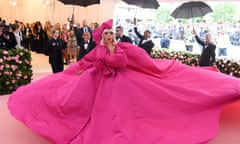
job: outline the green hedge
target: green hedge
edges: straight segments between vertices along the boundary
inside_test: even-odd
[[[198,54],[193,54],[188,52],[178,51],[171,51],[167,49],[155,48],[151,54],[151,55],[153,58],[170,59],[176,60],[188,65],[193,66],[199,66],[199,59],[200,55]],[[240,77],[240,61],[235,60],[231,59],[216,59],[216,65],[219,70],[223,73],[237,77]]]
[[[12,49],[7,51],[7,50],[0,49],[0,95],[9,94],[17,89],[19,86],[27,84],[31,82],[33,73],[32,69],[31,60],[31,55],[29,51],[24,49]]]

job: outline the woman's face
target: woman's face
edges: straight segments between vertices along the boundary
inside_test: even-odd
[[[60,33],[57,29],[55,32],[54,30],[53,36],[54,38],[58,38],[60,35]]]
[[[103,33],[103,37],[104,43],[109,44],[109,43],[113,43],[114,41],[114,35],[113,31],[109,30],[105,30]]]

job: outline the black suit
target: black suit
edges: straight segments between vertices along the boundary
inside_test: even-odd
[[[212,64],[216,61],[215,56],[216,45],[210,42],[211,43],[207,43],[201,40],[200,39],[198,36],[195,36],[196,40],[202,47],[202,52],[200,57],[199,64],[201,66],[209,66],[214,65]]]
[[[131,38],[127,37],[129,36],[123,35],[120,37],[116,37],[116,40],[119,42],[127,42],[132,43],[132,42]]]
[[[80,51],[78,55],[77,60],[80,60],[82,58],[94,48],[95,48],[96,44],[94,41],[90,40],[89,42],[81,42],[80,45]]]
[[[80,44],[83,40],[83,34],[85,31],[84,27],[79,28],[75,27],[74,26],[74,30],[77,40],[77,45],[80,46]],[[87,32],[89,32],[92,40],[92,31],[90,27],[85,27],[87,28]]]
[[[150,55],[151,52],[153,47],[154,47],[154,45],[153,41],[149,39],[147,40],[145,39],[143,35],[142,35],[138,32],[136,27],[135,26],[134,31],[139,38],[140,38],[140,42],[139,42],[138,46],[142,48]]]
[[[55,73],[63,71],[64,69],[63,55],[62,53],[63,45],[64,41],[58,38],[59,39],[49,39],[47,43],[47,48],[49,56],[49,62],[51,65],[53,73]]]
[[[15,36],[13,32],[7,32],[3,34],[6,35],[4,34],[8,35],[9,37],[9,39],[7,39],[5,38],[6,47],[9,49],[15,49],[15,47],[17,44],[17,42]]]

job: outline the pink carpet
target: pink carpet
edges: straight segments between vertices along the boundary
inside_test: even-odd
[[[221,114],[220,121],[220,126],[219,133],[215,139],[211,142],[208,144],[240,144],[240,100],[230,105],[226,106],[223,110]]]
[[[7,102],[9,97],[9,95],[3,95],[5,96],[0,96],[0,143],[3,144],[49,144],[51,143],[36,134],[12,117],[8,110],[7,106]],[[35,73],[33,76],[34,81],[39,79],[49,74],[51,74],[47,72],[43,73]]]
[[[42,138],[23,125],[23,124],[14,119],[10,114],[7,108],[8,95],[3,95],[5,96],[0,96],[0,136],[1,144],[49,144],[51,143]],[[221,113],[219,133],[215,139],[211,142],[208,144],[240,144],[240,101],[238,101],[234,103],[225,107]],[[37,73],[33,76],[35,81],[36,80],[37,80],[51,73]]]

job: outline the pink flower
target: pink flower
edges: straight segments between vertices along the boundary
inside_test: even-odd
[[[10,61],[13,59],[11,57],[6,57],[8,58],[5,60]]]
[[[11,82],[13,84],[17,81],[14,79],[12,79]]]
[[[5,50],[4,49],[3,54],[7,55],[8,53],[9,52]]]
[[[2,65],[0,65],[0,70],[4,70],[4,66]]]
[[[26,79],[29,77],[26,75],[25,74],[23,78]]]
[[[4,74],[9,75],[10,73],[11,72],[5,71]]]
[[[15,61],[18,61],[20,56],[18,55],[17,54],[14,58]]]
[[[5,84],[8,85],[11,83],[8,81],[6,81]]]
[[[30,64],[30,62],[26,59],[24,59],[24,60],[26,64]]]
[[[23,56],[24,55],[23,52],[19,52],[21,53],[18,55]]]
[[[5,64],[6,69],[7,68],[10,68],[10,65],[9,64]]]
[[[13,65],[11,66],[13,71],[14,71],[19,68],[18,67],[17,65]]]
[[[17,77],[21,77],[23,75],[21,73],[17,73],[16,75]]]

